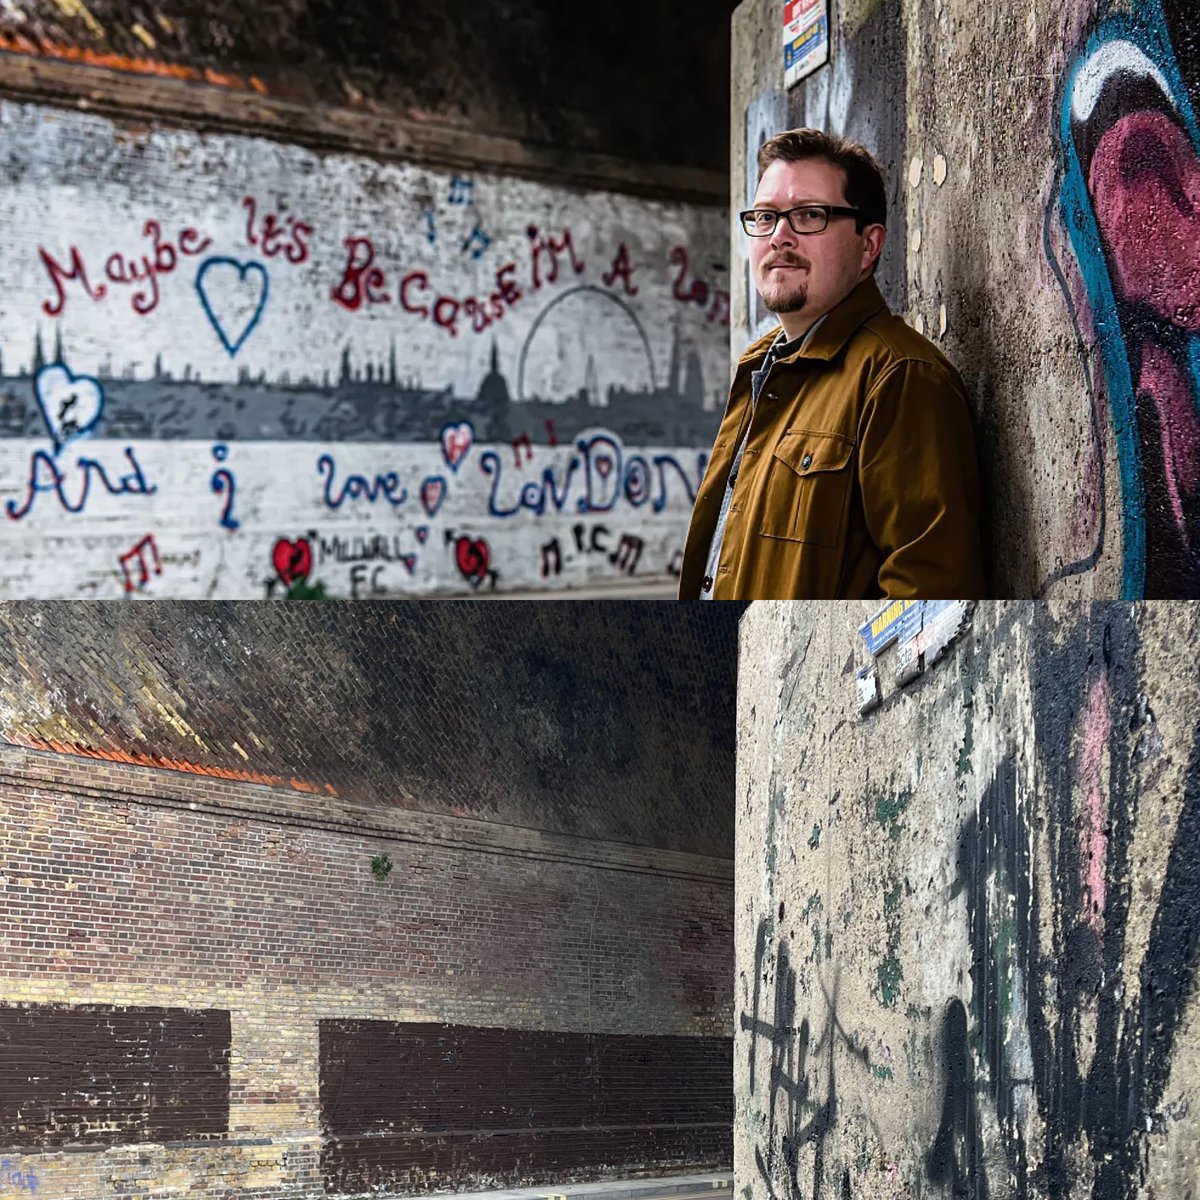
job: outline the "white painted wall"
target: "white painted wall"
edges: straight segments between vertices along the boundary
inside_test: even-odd
[[[0,305],[0,597],[264,597],[301,578],[333,597],[563,587],[607,579],[669,577],[725,395],[728,357],[727,222],[722,211],[329,155],[251,138],[124,130],[107,120],[28,105],[0,104],[0,151],[5,167]],[[493,364],[503,380],[510,402],[479,399]]]

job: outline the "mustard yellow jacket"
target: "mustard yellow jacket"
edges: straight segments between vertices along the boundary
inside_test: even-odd
[[[824,319],[803,350],[773,364],[751,421],[751,373],[762,363],[778,329],[751,345],[738,364],[729,401],[695,505],[682,559],[679,598],[698,599],[705,584],[706,564],[732,462],[748,423],[750,432],[729,510],[720,558],[711,586],[713,599],[864,598],[980,598],[983,588],[979,519],[980,495],[973,432],[961,381],[948,360],[927,340],[891,314],[873,278],[866,279]]]

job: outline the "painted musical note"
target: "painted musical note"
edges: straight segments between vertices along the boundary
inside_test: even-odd
[[[472,205],[474,185],[472,179],[454,176],[451,181],[449,203],[457,205]]]
[[[161,575],[162,569],[153,535],[147,534],[127,552],[118,558],[124,575],[124,585],[126,594],[141,589],[149,582],[151,569],[147,561],[148,554],[154,575]],[[135,584],[132,568],[135,563],[138,574]]]
[[[463,241],[461,249],[464,253],[469,252],[472,258],[476,260],[480,259],[490,244],[492,239],[477,225]]]

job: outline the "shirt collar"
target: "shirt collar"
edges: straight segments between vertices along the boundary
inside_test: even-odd
[[[889,311],[873,275],[860,282],[845,299],[818,320],[804,337],[798,349],[792,351],[779,361],[794,360],[798,358],[829,360],[836,356],[857,330],[867,321],[882,311]],[[781,327],[777,327],[750,345],[741,358],[739,363],[756,365],[755,360],[764,359],[768,353],[776,354],[787,339]]]

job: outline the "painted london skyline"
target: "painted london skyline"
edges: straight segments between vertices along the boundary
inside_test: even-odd
[[[58,329],[48,351],[39,328],[30,364],[10,375],[7,356],[0,353],[0,438],[41,437],[49,432],[37,397],[36,376],[45,366],[65,366],[74,379],[95,380],[102,393],[102,415],[88,433],[95,439],[184,438],[235,441],[239,440],[436,441],[447,420],[471,420],[480,440],[506,441],[526,433],[535,444],[570,439],[601,424],[634,445],[689,445],[710,442],[719,419],[720,394],[706,396],[701,356],[674,332],[667,378],[663,385],[629,389],[616,383],[601,389],[592,357],[583,364],[579,389],[563,397],[514,397],[494,340],[489,365],[474,395],[458,396],[450,386],[431,387],[400,367],[394,342],[386,359],[357,360],[348,345],[335,369],[323,371],[318,381],[305,372],[293,380],[285,371],[273,380],[242,367],[235,382],[206,380],[187,363],[179,376],[164,367],[161,354],[148,377],[136,378],[132,364],[115,369],[108,359],[94,375],[72,369],[69,343]]]

